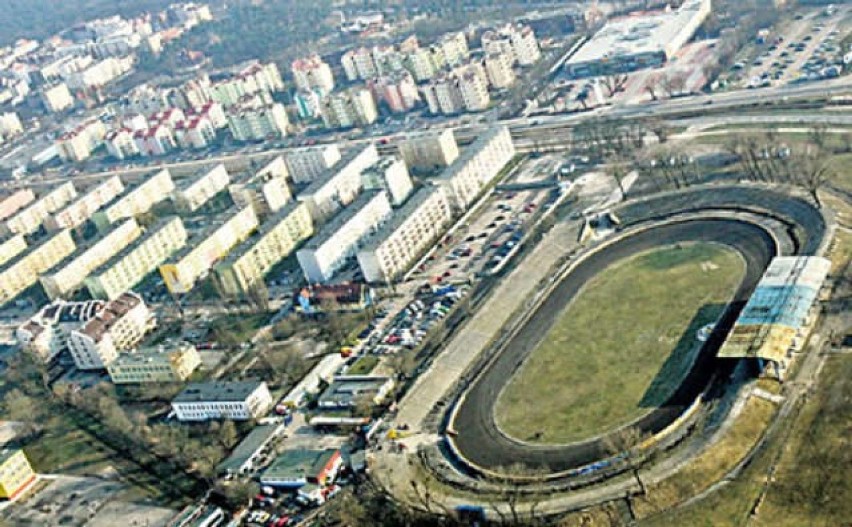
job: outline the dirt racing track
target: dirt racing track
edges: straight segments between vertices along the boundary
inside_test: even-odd
[[[781,254],[813,254],[822,242],[826,227],[821,213],[803,200],[767,189],[722,187],[657,197],[623,206],[618,212],[625,225],[625,232],[618,240],[588,252],[577,260],[544,300],[529,313],[525,321],[475,375],[471,383],[457,395],[456,403],[447,410],[445,424],[450,433],[445,436],[454,465],[466,472],[482,474],[498,472],[509,463],[520,463],[539,472],[577,474],[579,467],[586,467],[610,456],[605,436],[566,445],[534,445],[520,442],[502,433],[495,424],[494,411],[499,394],[526,358],[536,347],[559,315],[585,283],[610,264],[656,247],[687,242],[711,242],[725,245],[740,253],[746,264],[746,272],[729,306],[683,382],[667,402],[630,424],[650,437],[671,426],[711,383],[725,378],[733,363],[716,359],[716,353],[772,257]]]

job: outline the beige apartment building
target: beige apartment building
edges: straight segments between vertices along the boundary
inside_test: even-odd
[[[23,235],[17,234],[10,236],[0,237],[0,264],[1,266],[26,250],[27,244]]]
[[[342,157],[339,147],[335,144],[329,144],[297,149],[288,153],[286,157],[286,162],[290,176],[294,183],[306,183],[315,180],[330,170]]]
[[[150,210],[153,205],[166,199],[174,190],[175,186],[170,173],[166,168],[155,172],[149,177],[135,185],[128,187],[124,193],[103,206],[101,210],[92,215],[92,220],[101,232],[108,230],[110,225],[122,219],[134,217]]]
[[[235,248],[224,261],[215,266],[215,280],[221,294],[228,296],[245,296],[253,285],[263,280],[272,267],[288,256],[304,240],[310,237],[314,231],[314,225],[307,206],[303,203],[295,202],[289,204],[269,218],[261,226],[258,232]]]
[[[31,203],[35,200],[35,193],[30,189],[20,189],[15,191],[7,193],[0,193],[0,221],[4,221]]]
[[[188,212],[193,212],[201,207],[218,193],[226,189],[230,181],[230,177],[223,164],[219,163],[214,166],[201,169],[197,175],[184,181],[179,182],[173,194],[175,203],[179,209]]]
[[[141,236],[91,273],[85,280],[85,284],[92,297],[111,300],[130,290],[140,282],[150,273],[154,271],[172,255],[186,244],[187,233],[180,218],[176,216],[170,216],[162,219],[151,227]]]
[[[111,380],[115,384],[131,384],[181,382],[187,379],[201,364],[201,358],[195,346],[186,342],[167,342],[155,347],[141,348],[137,350],[119,354],[114,361],[106,366]]]
[[[452,129],[446,129],[440,132],[426,131],[407,134],[398,145],[399,152],[409,168],[413,170],[428,171],[444,168],[452,164],[459,156],[459,149]]]
[[[0,305],[4,304],[37,282],[39,275],[49,270],[74,251],[76,247],[69,230],[64,230],[52,235],[17,258],[0,267]]]
[[[69,203],[78,195],[73,184],[69,181],[54,188],[6,220],[2,228],[3,233],[30,234],[36,231],[50,214],[59,210]]]
[[[231,197],[238,208],[253,207],[260,218],[264,218],[284,207],[291,200],[292,195],[287,182],[288,172],[286,164],[282,156],[277,156],[257,172],[248,172],[238,178],[228,188]]]
[[[436,183],[445,187],[456,210],[465,211],[479,197],[485,187],[487,187],[516,154],[509,130],[504,126],[498,126],[490,129],[465,148],[461,156],[436,179]]]
[[[72,229],[78,227],[91,218],[93,214],[124,191],[124,186],[118,176],[113,176],[103,181],[68,205],[45,219],[45,226],[48,231],[56,231],[68,228]]]

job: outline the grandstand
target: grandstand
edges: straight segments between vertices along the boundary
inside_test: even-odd
[[[776,377],[782,379],[794,352],[802,347],[807,338],[814,320],[814,305],[830,268],[830,261],[820,257],[776,257],[771,262],[742,311],[718,354],[719,358],[744,358],[757,359],[762,371],[768,360]]]

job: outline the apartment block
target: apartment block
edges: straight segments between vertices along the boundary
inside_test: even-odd
[[[424,187],[413,195],[403,207],[395,212],[393,218],[366,241],[358,251],[357,258],[365,280],[369,282],[381,283],[390,282],[405,274],[416,261],[443,233],[452,221],[453,215],[449,200],[443,188],[439,187]]]
[[[255,234],[233,249],[226,259],[215,266],[215,279],[220,292],[226,296],[245,296],[252,286],[262,281],[268,272],[277,264],[285,258],[304,240],[310,237],[314,231],[313,221],[305,203],[295,202],[287,205],[267,219]]]
[[[383,191],[369,191],[364,193],[319,230],[317,234],[301,249],[297,251],[297,258],[308,282],[313,283],[322,283],[327,281],[355,255],[360,243],[378,229],[393,214],[387,194]]]
[[[128,128],[119,128],[110,131],[105,136],[104,141],[108,154],[115,159],[122,160],[140,155],[141,153],[134,139],[135,130]]]
[[[27,248],[27,244],[23,235],[17,234],[13,235],[0,237],[0,265],[2,265],[24,252]]]
[[[61,210],[46,218],[44,223],[47,231],[56,231],[64,229],[72,229],[81,225],[91,218],[93,214],[124,191],[124,186],[118,176],[112,176],[97,185]]]
[[[167,383],[185,381],[201,364],[201,358],[195,346],[187,342],[173,342],[167,341],[159,346],[143,348],[119,354],[107,367],[107,371],[113,384]]]
[[[411,73],[404,71],[393,73],[368,81],[367,85],[372,93],[375,100],[384,102],[390,111],[396,113],[401,113],[409,111],[420,102],[420,97],[416,83]]]
[[[291,177],[294,183],[306,183],[314,180],[327,173],[341,158],[341,153],[339,147],[335,144],[322,145],[298,149],[292,151],[287,154],[285,160]]]
[[[459,156],[459,149],[452,129],[445,129],[440,132],[429,131],[409,133],[399,142],[398,147],[399,152],[408,167],[413,170],[428,172],[447,167],[453,163]]]
[[[0,451],[0,499],[5,500],[11,500],[17,497],[36,480],[36,475],[22,449],[4,448]]]
[[[13,260],[0,267],[0,305],[4,304],[37,282],[38,276],[52,268],[75,250],[75,244],[68,229],[52,235]]]
[[[328,95],[321,103],[320,113],[325,126],[329,128],[348,128],[356,126],[366,126],[375,122],[378,118],[378,111],[372,93],[367,88],[355,87],[342,92]]]
[[[438,114],[451,115],[461,112],[465,107],[461,92],[460,81],[455,75],[449,75],[445,73],[441,73],[428,84],[421,88],[425,100],[431,114]]]
[[[225,190],[230,182],[230,176],[222,163],[203,168],[194,176],[178,182],[177,186],[173,193],[173,198],[177,207],[181,210],[187,212],[193,212],[201,207],[217,194]]]
[[[36,231],[50,214],[62,208],[77,196],[76,190],[71,182],[67,182],[54,188],[5,221],[2,229],[3,233],[30,234]]]
[[[499,53],[506,54],[510,62],[510,66],[516,63],[522,66],[530,66],[540,59],[539,46],[533,30],[528,26],[507,24],[494,30],[486,31],[482,37],[482,47],[486,54]]]
[[[74,100],[68,87],[65,83],[59,83],[54,85],[45,87],[41,93],[41,99],[48,112],[54,113],[58,113],[71,108],[74,104]]]
[[[330,94],[334,88],[334,81],[332,71],[329,65],[322,60],[316,53],[312,55],[293,61],[291,65],[291,69],[296,87],[301,90],[320,89],[324,96]]]
[[[80,328],[71,331],[68,346],[77,368],[81,370],[91,370],[104,369],[117,358],[119,351],[130,349],[140,342],[148,331],[156,325],[156,318],[138,294],[130,292],[126,292],[106,304],[102,310]]]
[[[26,322],[16,329],[15,336],[20,345],[40,360],[47,363],[54,359],[58,354],[67,349],[71,331],[79,328],[103,309],[105,302],[98,300],[93,300],[82,302],[68,302],[60,298],[45,306]]]
[[[470,112],[475,112],[487,109],[490,103],[490,95],[488,89],[488,79],[484,67],[478,63],[473,63],[459,69],[456,73],[458,80],[460,93],[465,109]]]
[[[0,221],[6,220],[31,203],[35,200],[35,195],[31,189],[21,189],[8,193],[0,193]]]
[[[361,186],[361,174],[365,169],[378,161],[378,152],[375,146],[371,144],[361,149],[351,151],[323,175],[314,180],[297,196],[298,200],[306,203],[315,221],[320,221],[336,213],[342,207],[352,202],[359,193]]]
[[[287,182],[288,172],[286,164],[282,156],[277,156],[257,172],[248,172],[237,178],[228,188],[231,198],[239,208],[253,207],[259,218],[265,218],[283,207],[293,198]]]
[[[512,69],[511,56],[503,51],[496,53],[491,53],[487,54],[484,60],[484,64],[489,83],[495,88],[500,89],[505,89],[511,86],[515,80],[515,75]]]
[[[155,172],[140,182],[128,187],[124,193],[103,206],[101,210],[92,215],[92,220],[101,232],[108,230],[109,226],[124,218],[131,218],[149,211],[153,205],[165,199],[174,191],[175,186],[168,169],[163,169]]]
[[[394,156],[379,158],[379,161],[362,172],[362,189],[367,190],[382,190],[386,191],[393,206],[397,207],[403,204],[413,190],[413,183],[404,160],[400,157]]]
[[[112,300],[134,287],[187,243],[187,233],[180,218],[173,216],[162,219],[148,229],[145,234],[126,247],[108,261],[93,271],[85,280],[85,284],[92,297]]]
[[[490,184],[503,168],[515,156],[515,150],[508,127],[500,126],[489,129],[463,151],[460,157],[453,162],[437,179],[437,184],[444,186],[452,200],[454,207],[460,211],[466,210],[479,196],[485,187]]]
[[[208,273],[216,263],[226,257],[235,246],[247,238],[258,226],[258,220],[253,208],[234,209],[222,219],[217,221],[198,236],[190,240],[189,244],[171,258],[168,263],[160,265],[159,270],[170,293],[187,293],[192,290],[196,282]]]
[[[256,101],[251,101],[233,106],[227,113],[228,125],[230,132],[237,141],[257,141],[267,139],[271,137],[285,137],[290,123],[284,106],[279,103],[264,103]]]
[[[56,145],[58,152],[60,158],[65,161],[80,162],[90,157],[91,153],[95,150],[102,144],[107,133],[104,123],[97,119],[91,119],[82,123],[70,131],[59,136],[56,141]]]
[[[22,134],[23,132],[23,126],[18,116],[15,112],[5,112],[0,115],[0,136],[5,139]]]
[[[87,246],[82,247],[55,266],[54,270],[40,276],[39,280],[47,296],[53,300],[66,296],[82,286],[87,276],[141,236],[142,230],[133,218],[126,220],[101,237],[97,238]]]

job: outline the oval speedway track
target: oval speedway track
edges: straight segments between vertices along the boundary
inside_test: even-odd
[[[494,422],[494,407],[498,396],[527,356],[536,348],[565,307],[587,282],[612,263],[656,247],[683,242],[714,242],[729,246],[741,254],[746,263],[745,275],[727,310],[681,385],[665,404],[635,421],[634,425],[647,435],[659,432],[676,419],[707,385],[718,365],[715,355],[742,307],[756,285],[777,249],[773,239],[762,227],[736,219],[696,219],[655,227],[639,232],[587,256],[561,281],[493,360],[472,383],[449,425],[457,434],[451,439],[464,462],[490,470],[513,463],[520,463],[530,468],[558,472],[582,466],[607,457],[604,437],[566,445],[532,445],[518,442],[502,434]]]

